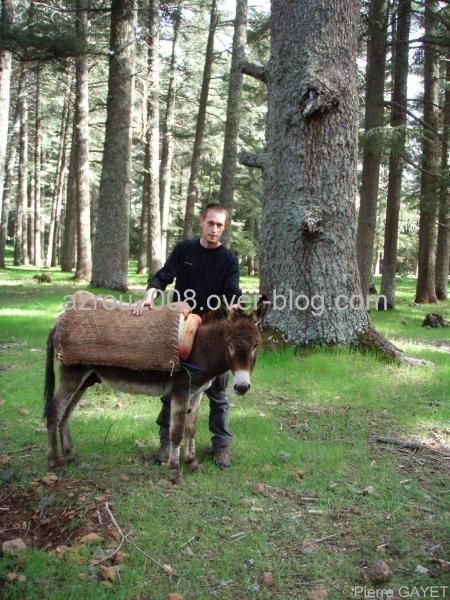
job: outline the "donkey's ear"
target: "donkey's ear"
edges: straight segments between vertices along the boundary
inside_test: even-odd
[[[265,316],[270,305],[270,303],[267,298],[264,294],[260,296],[256,309],[251,313],[251,317],[255,324],[259,326]]]
[[[232,321],[244,315],[246,313],[245,312],[240,305],[235,305],[228,309],[228,321]]]

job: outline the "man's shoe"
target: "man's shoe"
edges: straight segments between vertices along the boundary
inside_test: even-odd
[[[220,469],[224,469],[228,468],[232,466],[231,453],[230,448],[226,448],[215,451],[214,454],[216,464]]]
[[[169,446],[163,445],[162,444],[158,452],[153,455],[152,459],[155,464],[159,464],[163,463],[168,462],[169,458]]]

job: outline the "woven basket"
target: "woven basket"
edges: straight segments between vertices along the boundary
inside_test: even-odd
[[[173,303],[157,309],[147,310],[140,316],[135,316],[130,312],[131,305],[117,301],[109,297],[95,296],[87,292],[77,292],[73,297],[70,305],[56,322],[54,338],[57,351],[57,357],[64,365],[84,364],[121,367],[139,370],[147,370],[176,371],[180,369],[179,346],[185,316],[191,311],[187,303]]]

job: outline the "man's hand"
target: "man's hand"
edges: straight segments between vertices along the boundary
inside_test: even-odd
[[[147,290],[144,300],[133,304],[131,307],[132,314],[136,316],[140,316],[143,312],[145,307],[147,306],[151,309],[153,306],[153,302],[154,298],[158,291],[154,288],[151,288]]]

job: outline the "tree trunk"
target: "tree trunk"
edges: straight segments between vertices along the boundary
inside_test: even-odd
[[[56,244],[58,224],[59,223],[64,186],[65,173],[67,162],[67,152],[68,136],[70,120],[70,84],[68,87],[64,103],[59,136],[60,142],[56,166],[56,174],[52,204],[52,208],[45,265],[48,269],[56,264]]]
[[[34,178],[30,172],[28,172],[27,201],[27,207],[24,222],[24,226],[27,230],[27,234],[25,239],[23,247],[25,257],[25,264],[35,264],[34,249]]]
[[[279,329],[294,344],[352,344],[368,323],[367,311],[361,300],[355,249],[355,213],[357,146],[358,98],[356,87],[356,25],[358,17],[358,3],[354,0],[345,0],[331,5],[324,1],[306,0],[301,3],[273,0],[271,21],[272,53],[267,74],[269,98],[267,122],[267,148],[264,160],[265,194],[261,230],[261,291],[273,302],[267,318],[268,324]],[[275,294],[282,295],[285,305],[276,301]]]
[[[12,186],[14,171],[17,149],[17,144],[20,131],[21,113],[21,98],[23,97],[25,84],[25,68],[22,64],[20,71],[16,103],[8,147],[8,155],[6,163],[4,184],[3,189],[3,198],[1,219],[0,232],[0,267],[5,269],[5,249],[8,230],[8,223],[10,210]]]
[[[33,224],[34,229],[33,234],[33,264],[40,267],[42,263],[41,248],[41,176],[42,164],[41,160],[42,156],[42,133],[41,110],[41,67],[38,65],[35,72],[36,82],[35,109],[35,137],[34,160],[34,186],[33,209],[34,213]]]
[[[75,149],[76,123],[74,114],[73,119],[71,149],[70,153],[69,168],[66,191],[66,202],[64,212],[64,226],[62,236],[61,261],[61,270],[64,272],[71,272],[73,268],[76,242],[77,205],[76,200],[75,156]]]
[[[357,243],[357,254],[361,285],[363,296],[367,295],[372,278],[372,267],[376,221],[380,164],[381,160],[381,151],[379,142],[370,137],[370,131],[383,126],[387,22],[387,0],[371,0],[369,10],[369,18],[367,52],[366,84],[365,105],[365,140],[363,150],[363,156],[362,179],[360,197],[360,206],[358,216]]]
[[[450,244],[450,213],[448,183],[448,148],[450,133],[450,61],[447,61],[446,68],[446,87],[444,103],[443,128],[441,165],[441,181],[439,199],[438,238],[437,242],[435,275],[436,281],[436,295],[439,300],[446,300],[448,295],[449,256]]]
[[[218,22],[217,7],[217,0],[212,0],[208,38],[206,49],[201,91],[196,126],[195,137],[191,165],[184,222],[183,238],[188,239],[192,238],[192,232],[194,221],[195,204],[198,197],[198,178],[200,169],[201,153],[206,121],[206,113],[213,60],[214,46],[214,37]]]
[[[405,145],[407,98],[408,58],[409,45],[405,42],[409,39],[411,0],[399,0],[397,18],[395,54],[392,58],[394,65],[391,117],[391,127],[396,129],[396,135],[395,146],[391,149],[389,161],[389,174],[384,238],[384,258],[380,294],[387,299],[381,298],[378,305],[379,310],[395,308],[395,297],[397,262],[397,248],[401,190]]]
[[[11,62],[11,52],[4,48],[0,48],[0,215],[2,214],[3,192],[7,143],[10,96]],[[14,5],[12,0],[2,0],[2,20],[1,25],[4,30],[8,29],[12,24],[14,16]]]
[[[134,34],[136,11],[135,0],[113,0],[111,7],[111,28],[106,130],[99,198],[99,204],[96,228],[92,282],[93,286],[125,291],[127,287],[129,244],[128,220],[131,191],[131,124],[134,66]]]
[[[437,135],[439,127],[439,61],[436,47],[430,40],[438,34],[437,20],[438,3],[434,0],[425,0],[425,38],[429,41],[424,44],[424,111],[423,118],[424,122],[422,142],[422,159],[419,232],[418,274],[415,303],[437,303],[435,285],[435,251],[437,208],[438,156],[439,143]]]
[[[233,206],[238,146],[238,139],[241,105],[242,72],[239,65],[244,58],[247,33],[247,22],[248,0],[236,0],[236,13],[234,27],[231,68],[229,85],[226,123],[222,163],[221,180],[219,195],[219,202],[229,210],[229,226],[222,236],[223,243],[229,246],[231,238],[231,213]]]
[[[160,199],[162,259],[165,260],[167,253],[167,232],[169,224],[171,189],[171,172],[173,156],[173,131],[175,115],[176,87],[176,77],[178,46],[178,40],[181,23],[181,6],[180,2],[174,10],[173,19],[173,37],[169,81],[165,119],[164,118],[161,152],[160,179]]]
[[[142,192],[142,202],[140,220],[139,243],[137,266],[137,274],[142,274],[146,273],[147,263],[148,233],[148,173],[144,173],[148,170],[148,147],[146,143],[144,146],[144,172]]]
[[[147,203],[148,225],[148,242],[147,263],[149,271],[153,273],[160,269],[162,265],[160,204],[159,197],[159,32],[160,24],[159,9],[160,5],[159,0],[149,0],[149,33],[148,56],[148,89],[147,122],[144,179],[143,202]]]
[[[74,174],[75,178],[77,209],[77,260],[75,276],[75,281],[90,281],[92,265],[91,234],[89,147],[89,67],[87,54],[80,54],[76,60],[76,90],[75,113],[75,167]],[[77,7],[76,26],[78,36],[86,45],[88,26],[87,0],[77,0]]]
[[[28,160],[28,115],[27,92],[27,74],[25,66],[23,72],[23,86],[19,97],[20,127],[18,187],[16,212],[15,219],[14,259],[14,265],[21,265],[28,261],[27,250],[27,222],[26,215],[27,211],[28,183],[28,174],[27,170]]]

